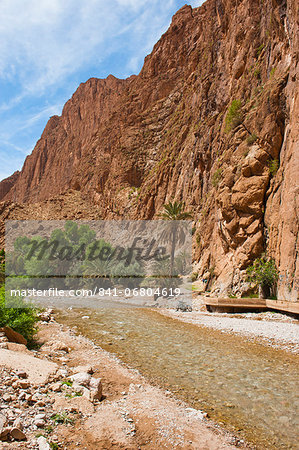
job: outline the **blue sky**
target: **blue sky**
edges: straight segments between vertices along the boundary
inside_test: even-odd
[[[172,15],[187,2],[196,8],[203,0],[186,1],[182,0],[1,0],[0,7],[0,180],[21,168],[25,157],[31,152],[40,136],[50,116],[61,113],[64,103],[69,99],[80,83],[91,77],[105,78],[111,73],[117,77],[124,78],[140,71],[145,56],[151,52],[153,46],[170,24]]]

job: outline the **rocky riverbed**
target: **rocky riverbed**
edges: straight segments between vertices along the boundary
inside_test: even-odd
[[[243,313],[236,314],[220,313],[211,313],[198,310],[194,301],[192,312],[186,312],[176,311],[172,309],[158,309],[157,311],[169,317],[191,324],[219,330],[224,333],[237,334],[244,336],[248,339],[255,340],[263,344],[289,351],[293,353],[299,354],[299,323],[298,319],[277,312]]]
[[[115,357],[65,326],[56,323],[49,314],[41,324],[38,337],[41,347],[37,350],[29,351],[24,345],[6,342],[0,350],[0,430],[1,448],[6,449],[97,449],[117,448],[122,449],[196,449],[204,448],[221,449],[241,447],[248,448],[245,443],[230,435],[207,419],[203,412],[189,407],[184,403],[174,398],[171,393],[149,384],[138,372],[127,367]]]

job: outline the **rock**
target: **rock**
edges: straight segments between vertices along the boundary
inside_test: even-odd
[[[13,423],[13,427],[16,428],[20,429],[21,431],[23,428],[23,426],[22,421],[20,417],[19,417],[15,419]]]
[[[62,387],[62,383],[61,382],[57,382],[51,385],[51,390],[54,392],[60,392]]]
[[[2,397],[3,401],[8,402],[10,402],[12,398],[12,396],[8,394],[4,394]]]
[[[46,311],[47,312],[43,312],[39,314],[39,319],[44,322],[48,322],[47,323],[51,320],[51,313],[50,313]]]
[[[34,421],[34,425],[38,427],[39,428],[44,428],[46,424],[45,420],[41,419],[35,419]]]
[[[69,377],[71,381],[72,381],[78,385],[88,387],[91,377],[91,375],[85,372],[79,372]]]
[[[102,386],[101,379],[99,378],[93,378],[93,377],[90,379],[89,386],[91,390],[91,398],[93,401],[96,400],[101,400],[102,396]]]
[[[7,326],[0,328],[0,330],[4,332],[5,334],[5,335],[10,342],[12,342],[20,344],[27,345],[27,340],[19,333],[18,333],[11,328]]]
[[[92,375],[94,372],[94,370],[92,366],[90,365],[86,365],[84,366],[80,366],[74,367],[72,368],[72,372],[75,374],[84,372]]]
[[[62,342],[58,342],[56,343],[51,346],[54,351],[62,351],[66,353],[70,352],[69,351],[69,347],[64,343]]]
[[[30,382],[23,380],[19,380],[21,381],[16,382],[17,386],[22,389],[28,389],[30,386]]]
[[[21,401],[26,399],[26,393],[25,392],[21,392],[18,397],[19,401],[20,399]]]
[[[66,365],[66,363],[67,363],[69,359],[66,357],[60,357],[59,360],[63,363],[61,364]]]
[[[59,352],[61,351],[67,353],[69,352],[69,347],[64,342],[60,341],[49,341],[41,347],[41,350],[44,351],[51,353],[55,352]]]
[[[12,175],[4,179],[0,184],[0,198],[1,198],[6,195],[17,180],[20,174],[20,172],[19,171],[15,171]]]
[[[46,439],[44,436],[40,436],[37,440],[38,448],[40,450],[51,450],[51,448]]]
[[[85,387],[82,387],[81,392],[82,392],[82,396],[87,399],[87,400],[92,401],[91,391]]]
[[[21,430],[18,428],[12,428],[11,432],[10,430],[10,435],[16,440],[20,441],[24,441],[28,438],[26,438],[26,434]]]
[[[68,376],[68,370],[64,369],[59,369],[57,372],[57,377],[62,378],[64,378]]]
[[[23,370],[18,370],[17,369],[16,374],[19,378],[23,378],[24,379],[28,378],[28,374]]]
[[[44,419],[46,418],[46,415],[44,414],[38,414],[35,416],[35,420]]]
[[[2,433],[4,429],[7,422],[7,419],[5,415],[0,413],[0,434]]]
[[[42,401],[38,401],[37,403],[36,401],[36,406],[39,407],[43,407],[47,404],[46,403]]]
[[[5,427],[2,431],[0,435],[0,440],[4,441],[7,440],[8,436],[9,436],[11,431],[11,427]]]

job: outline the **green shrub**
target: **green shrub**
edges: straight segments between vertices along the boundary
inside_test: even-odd
[[[258,138],[259,137],[255,134],[257,133],[254,133],[250,134],[247,138],[247,143],[248,145],[252,145]]]
[[[58,413],[54,414],[50,417],[53,422],[57,425],[62,424],[71,424],[71,426],[74,422],[74,419],[70,417],[68,413],[65,411],[60,412],[62,413]]]
[[[34,335],[37,330],[36,324],[38,320],[37,309],[29,307],[19,298],[14,298],[17,308],[7,308],[5,301],[5,290],[4,286],[0,286],[0,327],[4,326],[8,326],[17,332],[21,334],[27,339],[29,343],[32,342]]]
[[[260,55],[264,47],[264,44],[262,44],[257,48],[256,55],[258,57]]]
[[[56,443],[51,441],[49,445],[50,445],[51,450],[59,450],[59,445]]]
[[[279,168],[279,163],[278,159],[274,159],[269,161],[269,169],[272,176],[276,176],[275,175],[277,172]]]
[[[255,69],[253,74],[254,74],[255,77],[259,79],[260,77],[261,71],[259,67],[255,67],[257,68]]]
[[[270,297],[271,293],[275,294],[276,286],[278,278],[278,274],[274,259],[267,259],[264,255],[260,258],[256,259],[252,265],[247,268],[248,280],[257,284],[261,287],[263,297],[268,298]]]
[[[225,121],[225,132],[229,132],[241,123],[243,117],[241,109],[241,101],[239,100],[233,100],[228,110]]]
[[[62,385],[67,385],[65,386],[71,387],[73,383],[71,380],[66,380],[62,382]]]
[[[276,69],[277,68],[273,67],[270,72],[270,78],[272,78],[274,76]]]
[[[219,167],[214,173],[212,177],[212,185],[215,187],[217,187],[222,177],[222,171]]]
[[[191,276],[191,280],[192,282],[196,281],[198,277],[198,273],[197,272],[193,272]]]

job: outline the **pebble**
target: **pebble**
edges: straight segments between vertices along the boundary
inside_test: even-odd
[[[45,420],[41,419],[35,419],[34,421],[34,425],[35,425],[39,428],[43,428],[46,424]]]
[[[20,418],[16,418],[13,422],[13,427],[21,430],[23,429],[23,425],[21,420]]]
[[[20,378],[23,378],[24,379],[28,378],[28,374],[24,371],[23,370],[20,370],[16,371],[16,375]]]
[[[60,392],[62,387],[62,383],[60,382],[56,382],[58,383],[54,383],[51,387],[52,391],[55,392]]]
[[[10,431],[10,435],[15,439],[19,441],[27,440],[26,439],[26,435],[23,431],[18,428],[14,428]]]
[[[45,419],[46,417],[46,415],[44,414],[38,414],[35,416],[35,420],[41,419]]]
[[[38,448],[40,450],[50,450],[50,446],[47,441],[45,437],[44,436],[40,436],[37,440]]]

